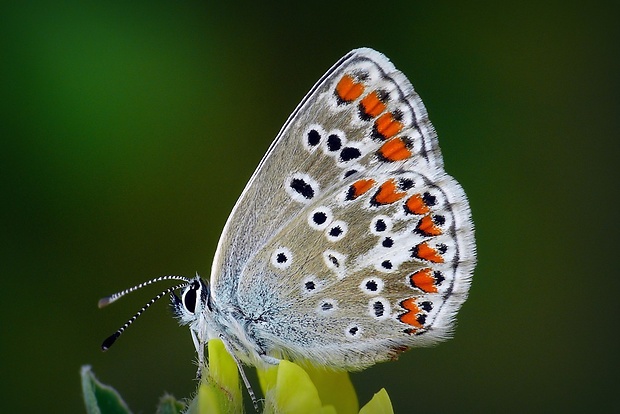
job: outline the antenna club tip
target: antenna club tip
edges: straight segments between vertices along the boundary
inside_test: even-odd
[[[100,309],[110,304],[112,301],[110,297],[106,297],[101,299],[98,301],[98,308]]]
[[[115,333],[104,340],[101,346],[102,351],[104,352],[108,350],[114,343],[116,339],[121,335],[117,332]]]

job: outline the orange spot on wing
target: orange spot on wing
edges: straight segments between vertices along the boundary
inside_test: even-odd
[[[375,126],[376,130],[383,138],[387,139],[392,137],[398,133],[403,128],[403,124],[399,121],[395,119],[394,115],[390,112],[388,112],[379,117],[375,122]]]
[[[406,211],[412,214],[420,215],[428,213],[430,210],[428,206],[424,202],[423,197],[419,194],[415,194],[406,200],[405,205]]]
[[[409,298],[401,302],[399,305],[408,311],[399,316],[399,320],[404,323],[413,326],[417,328],[421,328],[424,326],[417,320],[417,316],[420,312],[419,308],[413,298]]]
[[[411,285],[427,293],[437,293],[438,291],[437,287],[435,284],[435,280],[432,275],[432,271],[429,267],[418,271],[410,275],[410,281]]]
[[[377,193],[372,200],[378,204],[390,204],[395,202],[403,198],[406,194],[406,192],[397,191],[397,184],[394,179],[390,179],[382,184]]]
[[[374,184],[375,184],[375,180],[371,179],[362,179],[353,183],[350,188],[349,193],[349,199],[354,199],[362,195],[371,189]]]
[[[358,98],[364,92],[364,87],[362,83],[356,81],[352,76],[348,75],[344,75],[337,84],[336,89],[336,94],[342,101],[346,102],[350,102]]]
[[[444,262],[443,258],[440,254],[436,249],[430,247],[426,242],[419,243],[414,249],[414,255],[419,258],[434,263],[442,263]]]
[[[381,148],[379,149],[379,153],[384,160],[391,161],[398,161],[403,160],[409,158],[412,154],[404,140],[400,138],[393,138],[383,144]]]
[[[425,215],[419,222],[416,229],[425,235],[430,236],[437,236],[442,233],[441,229],[434,223],[430,215]]]
[[[360,101],[361,108],[365,115],[373,118],[379,115],[385,110],[386,106],[381,100],[377,92],[375,91],[370,93]]]

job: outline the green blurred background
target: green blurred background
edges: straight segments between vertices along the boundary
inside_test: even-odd
[[[164,390],[185,398],[195,390],[192,342],[186,328],[177,328],[164,302],[152,308],[107,354],[100,353],[99,344],[158,290],[137,293],[102,311],[96,307],[98,298],[152,277],[165,274],[208,275],[218,236],[238,195],[284,121],[311,86],[335,61],[352,48],[368,45],[384,53],[409,77],[424,100],[439,135],[447,170],[461,182],[470,198],[476,225],[479,261],[469,299],[460,313],[456,338],[435,348],[411,350],[398,362],[382,364],[352,376],[362,403],[381,387],[386,387],[398,412],[616,412],[620,410],[619,347],[620,274],[617,269],[617,180],[620,47],[617,2],[432,2],[396,1],[380,4],[353,2],[294,3],[230,2],[227,6],[187,1],[115,2],[34,1],[0,5],[1,91],[2,280],[1,363],[4,380],[0,390],[2,412],[83,412],[78,372],[81,364],[91,364],[100,379],[117,387],[135,412],[152,412]]]

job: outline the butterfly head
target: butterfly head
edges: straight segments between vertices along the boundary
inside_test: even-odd
[[[210,292],[209,287],[202,278],[197,275],[181,290],[179,297],[174,292],[170,292],[171,307],[175,316],[181,325],[185,325],[190,324],[198,319],[205,309],[211,312]]]

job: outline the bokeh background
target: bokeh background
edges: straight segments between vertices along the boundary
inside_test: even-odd
[[[385,3],[341,2],[228,2],[224,5],[190,1],[86,2],[59,1],[5,2],[0,8],[0,84],[2,275],[0,362],[4,379],[0,392],[3,412],[83,412],[78,369],[90,363],[100,379],[117,387],[135,412],[151,413],[164,391],[185,398],[195,390],[192,342],[187,329],[177,327],[164,302],[153,307],[104,355],[99,344],[159,289],[137,293],[102,311],[96,307],[98,298],[151,277],[167,274],[208,275],[218,236],[238,195],[284,121],[317,79],[341,56],[354,47],[369,46],[383,52],[409,77],[424,100],[439,135],[447,170],[460,181],[470,197],[476,227],[479,258],[470,297],[460,312],[456,338],[437,347],[407,352],[398,362],[382,364],[352,376],[362,403],[381,387],[386,387],[398,412],[616,412],[620,410],[618,226],[619,31],[617,2],[558,1],[540,2],[426,2],[402,0]]]

